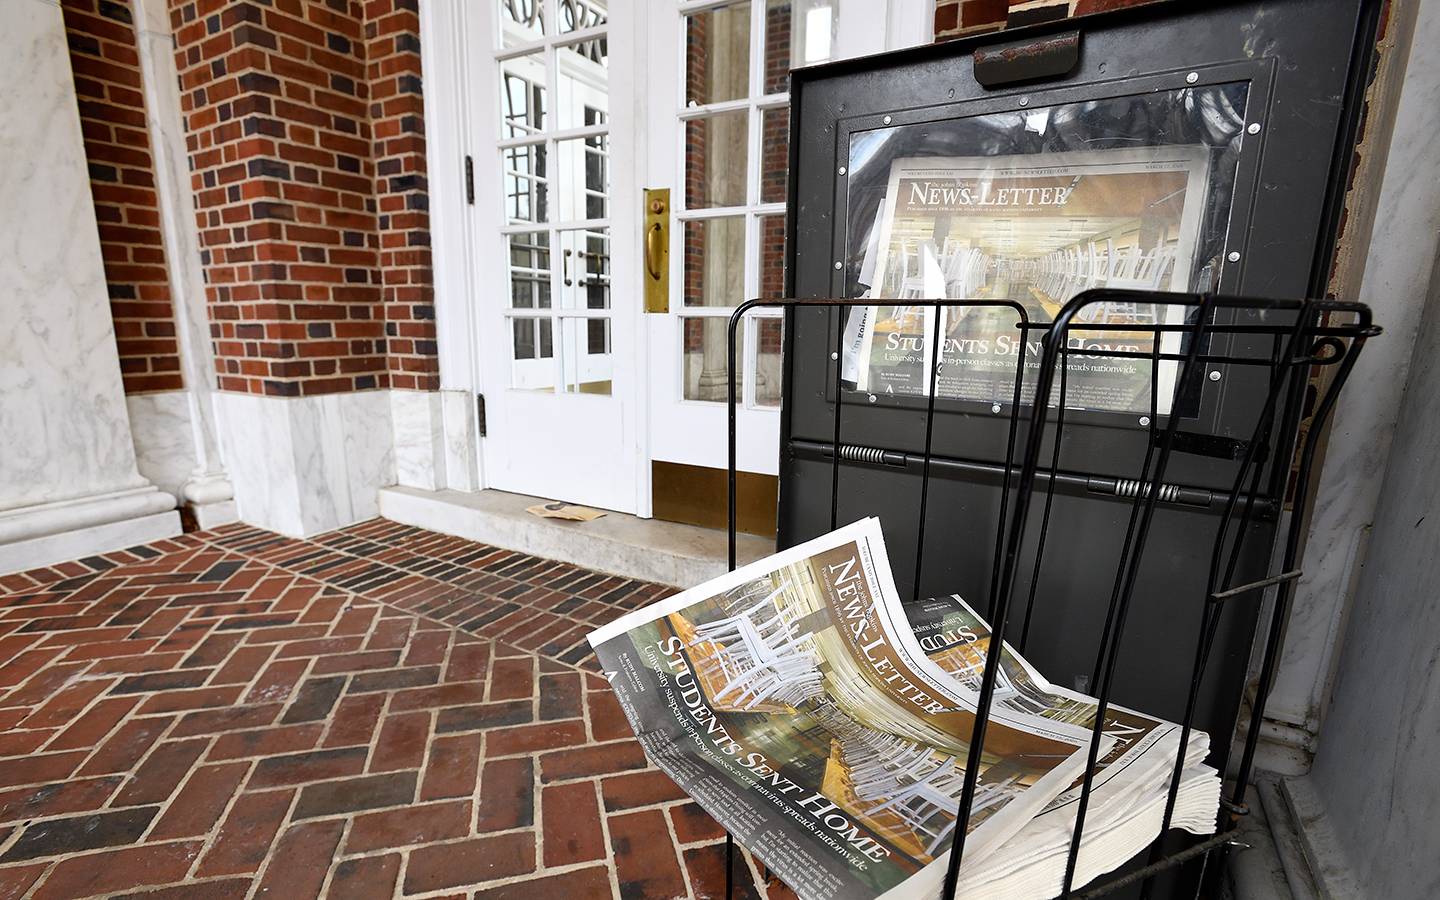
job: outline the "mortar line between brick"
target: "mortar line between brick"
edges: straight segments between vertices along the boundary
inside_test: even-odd
[[[538,876],[545,867],[544,858],[544,839],[545,829],[543,789],[540,777],[540,767],[537,759],[531,766],[533,807],[532,824],[535,834],[534,844],[535,866],[531,876]],[[536,692],[538,695],[538,672],[537,670]]]
[[[195,858],[187,869],[183,882],[188,882],[196,878],[197,871],[201,863],[210,852],[234,806],[244,792],[243,788],[253,773],[256,761],[245,761],[246,768],[235,789],[224,805],[222,810],[206,833],[195,837],[202,841],[202,845]],[[229,875],[211,876],[212,877],[234,877]]]
[[[205,739],[205,746],[183,778],[172,790],[169,796],[159,804],[160,808],[148,824],[143,834],[133,845],[138,846],[149,842],[149,837],[157,825],[165,816],[186,785],[203,766],[204,759],[217,740],[216,736],[212,735]],[[111,806],[129,781],[123,781],[107,801],[106,807],[116,808]],[[132,779],[139,771],[143,762],[136,765],[131,774]],[[163,738],[152,747],[152,755],[162,742]],[[172,723],[171,730],[175,727]]]
[[[321,888],[317,895],[318,898],[327,898],[336,872],[341,862],[341,850],[346,844],[353,825],[353,818],[346,817],[328,868],[322,881]]]
[[[59,860],[53,860],[35,880],[24,895],[25,900],[34,897],[40,887],[47,881],[59,864]]]
[[[603,835],[605,851],[605,863],[613,897],[621,897],[616,864],[614,858],[614,850],[611,833],[609,827],[609,815],[605,808],[601,784],[601,780],[598,776],[593,782],[596,795],[597,807]]]
[[[293,824],[293,813],[298,803],[301,791],[300,786],[296,785],[280,823],[267,846],[265,855],[260,866],[251,875],[251,882],[247,889],[246,900],[254,900],[274,857],[280,842]],[[237,791],[237,797],[243,792],[243,786],[241,791]]]
[[[685,855],[674,826],[672,818],[667,811],[661,811],[660,815],[670,837],[671,847],[677,862],[689,896],[695,896],[696,892],[692,882],[688,868],[685,862]]]

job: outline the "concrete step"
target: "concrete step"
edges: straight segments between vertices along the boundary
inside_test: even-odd
[[[493,490],[476,492],[432,491],[396,486],[380,491],[380,514],[387,519],[612,574],[687,588],[728,571],[726,532],[611,512],[587,523],[542,518],[526,513],[526,508],[549,500]],[[774,540],[741,534],[737,546],[737,564],[741,565],[775,552]]]

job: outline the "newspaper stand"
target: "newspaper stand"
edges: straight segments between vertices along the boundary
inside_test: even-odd
[[[1182,748],[1196,724],[1197,705],[1223,609],[1236,604],[1271,605],[1267,618],[1254,617],[1257,654],[1253,698],[1239,736],[1216,734],[1210,762],[1228,778],[1215,835],[1206,839],[1168,835],[1185,756],[1177,753],[1161,835],[1128,865],[1082,887],[1073,883],[1099,743],[1093,739],[1067,862],[1063,897],[1094,897],[1124,891],[1144,896],[1198,896],[1235,848],[1234,829],[1244,814],[1263,714],[1275,675],[1295,584],[1319,441],[1301,438],[1321,432],[1366,340],[1380,333],[1363,304],[1320,300],[1274,300],[1193,294],[1092,290],[1076,295],[1051,322],[1031,322],[1023,305],[1009,300],[906,300],[915,306],[1011,309],[1017,332],[1040,338],[1038,368],[1026,368],[1027,342],[1022,342],[1008,411],[1004,415],[1005,448],[986,604],[992,629],[1023,651],[1032,626],[1057,610],[1037,588],[1049,548],[1065,537],[1050,534],[1057,489],[1078,479],[1066,470],[1067,418],[1066,390],[1074,333],[1137,328],[1086,320],[1099,304],[1136,303],[1183,310],[1183,323],[1150,325],[1151,351],[1083,349],[1084,355],[1145,361],[1150,369],[1150,404],[1139,462],[1126,483],[1128,513],[1109,540],[1114,547],[1112,580],[1097,643],[1089,647],[1094,663],[1091,691],[1100,701],[1093,737],[1098,738],[1115,691],[1117,666],[1126,653],[1127,620],[1138,605],[1157,602],[1155,596],[1136,598],[1136,586],[1160,501],[1175,500],[1166,476],[1176,456],[1185,452],[1181,415],[1160,415],[1162,363],[1175,363],[1175,396],[1193,389],[1219,367],[1250,376],[1246,383],[1257,387],[1245,440],[1236,442],[1232,482],[1210,499],[1220,511],[1212,533],[1192,537],[1210,548],[1207,577],[1177,584],[1163,601],[1168,614],[1184,622],[1194,654],[1187,678],[1162,687],[1183,699]],[[874,305],[871,299],[802,299],[751,300],[738,307],[729,322],[729,564],[736,567],[736,407],[737,335],[747,313],[758,308],[780,308],[786,316],[786,372],[795,362],[794,328],[800,318],[827,319],[835,337],[834,384],[842,384],[841,320],[847,308]],[[920,470],[913,521],[885,522],[887,532],[903,528],[915,534],[913,599],[920,599],[925,554],[941,552],[958,537],[951,533],[926,535],[927,503],[947,461],[931,452],[937,438],[936,379],[944,363],[935,327],[924,412],[924,452],[903,461]],[[1001,642],[990,641],[943,896],[954,900]],[[853,502],[841,503],[841,468],[894,465],[897,460],[851,451],[872,442],[844,430],[844,403],[835,402],[831,440],[820,452],[830,460],[830,528],[875,511]],[[1275,562],[1257,578],[1240,562],[1260,542],[1261,558]],[[726,896],[732,896],[733,840],[727,836]],[[1022,390],[1032,374],[1033,397],[1022,403]],[[1279,524],[1278,531],[1251,527],[1264,520]],[[1250,659],[1239,661],[1241,683]]]
[[[792,71],[784,289],[765,265],[757,296],[732,317],[730,373],[735,377],[737,328],[747,314],[784,315],[783,400],[780,417],[778,544],[787,548],[861,516],[879,517],[902,599],[960,593],[1052,682],[1208,732],[1212,764],[1231,780],[1222,833],[1207,842],[1162,835],[1148,854],[1082,890],[1121,896],[1188,897],[1224,854],[1250,778],[1259,723],[1278,663],[1317,449],[1304,435],[1320,432],[1364,339],[1376,333],[1363,306],[1325,301],[1239,299],[1325,297],[1382,6],[1375,0],[1229,0],[1147,5]],[[848,307],[906,303],[914,316],[877,316],[868,329],[929,349],[883,371],[895,393],[879,390],[863,346],[846,370]],[[981,392],[950,339],[999,334],[1022,336],[1019,366],[989,369]],[[1107,353],[1066,343],[1109,330],[1095,306],[1153,304],[1174,314],[1129,318]],[[941,336],[915,324],[960,307],[991,324]],[[927,177],[986,200],[916,200],[911,187]],[[1023,209],[1058,182],[1078,201],[1064,210]],[[731,388],[731,524],[734,531],[735,391]],[[1131,370],[1119,394],[1102,380],[1107,365]],[[1013,184],[1030,185],[1025,203],[988,198],[992,187],[1013,199]],[[1046,282],[1058,267],[1070,280],[1059,290]],[[950,861],[963,858],[963,826]]]

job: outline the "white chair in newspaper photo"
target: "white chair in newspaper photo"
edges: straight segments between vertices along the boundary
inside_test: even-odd
[[[944,283],[944,297],[951,299],[975,299],[984,285],[989,258],[979,247],[954,247],[947,254],[942,267]]]
[[[954,830],[956,806],[963,789],[963,778],[958,767],[948,766],[948,770],[932,780],[920,781],[903,788],[874,811],[888,810],[899,816],[908,828],[929,838],[925,851],[932,856]],[[977,784],[971,810],[972,822],[976,815],[1005,801],[1015,780],[1011,777],[999,782]],[[939,817],[938,827],[934,821]]]
[[[1120,252],[1120,260],[1102,286],[1109,288],[1157,291],[1166,280],[1175,262],[1177,247],[1175,243],[1163,243],[1146,252],[1135,245]],[[1140,325],[1154,324],[1155,312],[1153,306],[1128,303],[1105,303],[1105,314],[1110,321],[1119,321]]]
[[[706,673],[717,675],[723,686],[714,695],[714,701],[743,709],[752,709],[764,702],[777,702],[795,706],[823,693],[821,675],[811,659],[801,654],[770,655],[750,633],[734,643],[716,644],[714,652],[705,658]]]
[[[766,595],[749,602],[737,613],[697,625],[695,631],[697,640],[714,641],[731,640],[738,636],[741,621],[747,621],[763,636],[777,629],[788,630],[793,623],[787,620],[786,612],[775,602],[788,587],[788,583],[783,583]]]
[[[953,764],[955,758],[942,755],[933,748],[897,738],[898,743],[889,747],[861,744],[855,748],[856,761],[852,764],[848,755],[845,761],[850,770],[852,787],[858,797],[871,800],[891,796],[906,784],[924,780],[927,775]]]
[[[743,607],[737,613],[699,625],[691,645],[709,644],[714,650],[705,660],[724,685],[714,696],[715,702],[726,701],[751,710],[763,702],[778,702],[794,706],[823,693],[822,679],[811,652],[797,637],[796,616],[781,600],[790,584],[783,582],[767,594],[755,599],[753,589],[742,595]]]
[[[980,692],[987,653],[947,652],[942,658],[942,664],[946,671],[959,682],[964,689],[978,696]],[[1012,705],[1012,701],[1024,699],[1004,665],[999,665],[996,670],[996,683],[993,696],[995,704]],[[1035,706],[1028,711],[1038,712],[1044,708],[1043,703]]]

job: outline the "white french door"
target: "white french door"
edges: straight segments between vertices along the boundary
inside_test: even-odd
[[[649,46],[645,111],[647,146],[644,187],[671,187],[670,312],[648,315],[650,456],[653,460],[716,468],[726,467],[727,323],[735,308],[748,299],[783,297],[789,126],[789,69],[928,40],[932,3],[923,0],[646,0]],[[779,310],[758,308],[746,316],[737,349],[738,386],[737,453],[739,470],[777,475],[782,367],[783,322]]]
[[[473,168],[473,199],[466,204],[475,367],[486,410],[481,456],[484,486],[649,516],[652,460],[720,469],[726,465],[726,326],[732,310],[746,299],[782,295],[790,67],[926,40],[932,5],[924,0],[475,0],[456,5],[464,77],[465,143]],[[771,476],[777,473],[783,325],[778,311],[757,310],[744,323],[740,353],[739,468]],[[671,187],[670,311],[661,315],[641,313],[643,187]]]
[[[640,211],[633,199],[637,125],[633,111],[634,55],[611,52],[611,34],[633,29],[633,4],[619,3],[613,14],[604,0],[487,0],[469,7],[476,37],[470,61],[475,193],[476,321],[486,419],[482,449],[485,486],[623,511],[637,511],[636,465],[624,465],[639,451],[637,401],[638,263],[635,258]]]
[[[671,188],[670,312],[647,316],[650,358],[650,453],[653,460],[716,468],[726,467],[727,325],[734,308],[749,298],[783,296],[784,207],[788,161],[788,69],[805,58],[801,46],[820,59],[828,58],[834,41],[834,0],[745,0],[717,4],[651,0],[649,83],[655,86],[647,105],[648,157],[646,186]],[[757,310],[745,318],[737,349],[738,465],[744,471],[777,475],[781,365],[782,321],[778,310]]]

